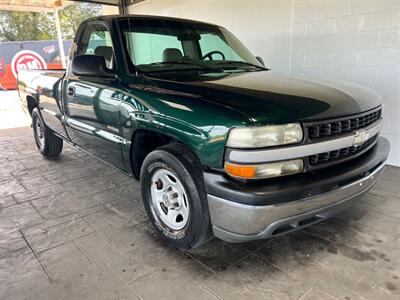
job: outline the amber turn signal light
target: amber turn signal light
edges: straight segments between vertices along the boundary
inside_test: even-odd
[[[228,174],[235,177],[248,178],[248,179],[253,178],[255,177],[256,171],[256,166],[239,165],[226,162],[225,165],[225,169]]]

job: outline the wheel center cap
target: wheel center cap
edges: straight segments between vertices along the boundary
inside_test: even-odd
[[[165,206],[169,207],[171,204],[171,202],[167,194],[165,194],[161,197],[163,197],[163,201]]]
[[[168,207],[172,206],[171,205],[171,200],[170,202],[167,196],[164,200],[164,205]]]

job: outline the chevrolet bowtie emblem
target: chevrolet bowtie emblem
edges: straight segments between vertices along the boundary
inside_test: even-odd
[[[368,140],[370,136],[370,132],[366,130],[361,130],[363,131],[355,131],[356,134],[354,138],[353,145],[353,146],[357,146],[356,147],[363,144],[364,142]]]

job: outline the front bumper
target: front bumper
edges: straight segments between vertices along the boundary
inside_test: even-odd
[[[216,173],[205,173],[204,177],[208,198],[211,220],[215,237],[232,242],[241,242],[267,238],[299,229],[317,223],[342,211],[356,201],[358,196],[368,191],[376,182],[383,171],[390,147],[389,142],[381,136],[374,148],[355,160],[313,173],[308,173],[279,178],[261,182],[247,184],[238,182]]]

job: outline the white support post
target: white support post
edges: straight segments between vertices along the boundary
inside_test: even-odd
[[[54,12],[55,21],[57,36],[60,54],[61,63],[63,68],[65,69],[66,67],[65,55],[64,50],[62,35],[61,30],[60,22],[57,8]]]

